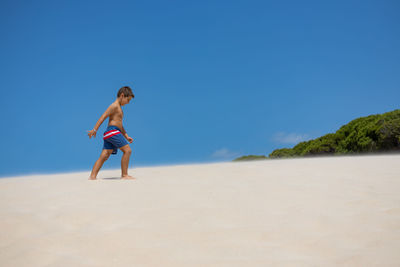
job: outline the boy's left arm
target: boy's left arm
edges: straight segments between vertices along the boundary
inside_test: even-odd
[[[133,142],[133,138],[129,137],[126,131],[122,125],[122,130],[121,128],[122,133],[127,140],[131,143]]]

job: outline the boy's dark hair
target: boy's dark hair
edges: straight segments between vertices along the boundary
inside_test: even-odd
[[[120,96],[123,92],[125,98],[126,97],[132,96],[133,99],[134,97],[134,95],[130,87],[126,86],[122,87],[121,87],[118,92],[117,97],[121,97]]]

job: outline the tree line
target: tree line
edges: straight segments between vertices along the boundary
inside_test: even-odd
[[[267,158],[285,158],[328,155],[358,154],[365,153],[394,152],[400,152],[400,110],[398,109],[390,112],[362,117],[356,119],[343,126],[334,133],[330,133],[315,139],[299,143],[292,148],[286,148],[276,149],[267,156],[255,156],[251,155],[238,158],[234,161],[243,160],[247,160]]]

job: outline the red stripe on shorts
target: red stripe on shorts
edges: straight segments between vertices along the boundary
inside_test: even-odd
[[[121,133],[120,131],[116,130],[112,130],[110,131],[109,131],[105,133],[104,132],[103,139],[104,140],[105,140],[113,136]]]

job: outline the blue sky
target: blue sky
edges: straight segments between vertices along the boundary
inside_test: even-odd
[[[395,1],[245,1],[0,1],[0,74],[2,124],[0,135],[2,146],[0,176],[91,170],[102,149],[101,135],[89,140],[85,131],[92,128],[105,109],[115,100],[118,89],[124,85],[132,86],[136,98],[124,107],[124,128],[135,139],[130,167],[164,164],[223,161],[250,154],[267,155],[276,148],[289,147],[302,140],[313,138],[335,131],[341,126],[358,117],[399,109],[400,88],[400,3]],[[104,164],[105,169],[120,168],[121,151]],[[98,131],[105,131],[107,120]]]

